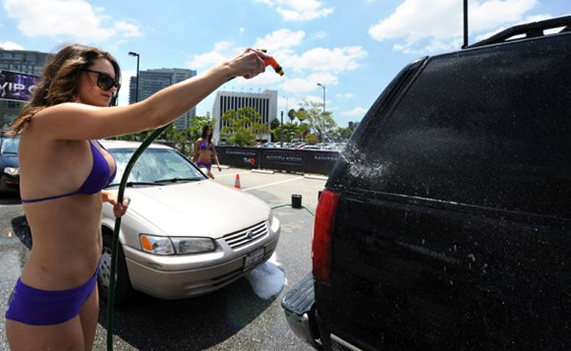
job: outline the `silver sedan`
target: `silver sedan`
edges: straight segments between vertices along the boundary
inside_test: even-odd
[[[125,301],[133,289],[161,299],[177,299],[195,296],[215,291],[238,279],[270,258],[278,243],[281,223],[273,216],[269,205],[255,197],[230,187],[218,184],[204,176],[202,172],[184,156],[172,148],[156,143],[150,146],[136,162],[128,178],[125,196],[131,199],[129,209],[122,220],[119,236],[120,246],[118,252],[115,303],[120,304]],[[113,230],[115,223],[111,205],[105,204],[103,208],[102,226],[103,234],[103,250],[98,279],[101,298],[106,299],[109,288]],[[113,183],[109,185],[108,190],[117,189],[128,161],[141,143],[103,140],[102,144],[114,157],[117,163],[117,174]]]

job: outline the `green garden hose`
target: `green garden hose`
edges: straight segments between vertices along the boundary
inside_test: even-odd
[[[121,217],[117,217],[115,220],[114,234],[112,240],[112,255],[110,273],[108,295],[107,304],[108,302],[107,323],[107,351],[113,351],[114,307],[117,257],[118,253],[119,238],[119,234],[121,223]],[[119,203],[123,203],[125,189],[128,177],[135,163],[141,155],[147,148],[170,124],[159,128],[152,132],[143,142],[135,152],[127,164],[120,183],[118,191],[117,200]]]
[[[274,206],[270,209],[273,209],[271,210],[283,207],[293,207],[292,204],[280,204],[282,205],[278,205]],[[301,208],[305,209],[305,210],[313,216],[315,217],[315,213],[311,211],[311,210],[306,207],[302,205]]]

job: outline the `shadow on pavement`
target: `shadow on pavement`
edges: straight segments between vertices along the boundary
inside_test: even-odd
[[[218,291],[202,296],[181,300],[159,300],[141,293],[136,293],[130,302],[125,306],[115,308],[114,335],[119,337],[138,350],[149,350],[160,351],[183,350],[190,351],[207,349],[226,340],[251,323],[270,306],[275,299],[267,300],[262,300],[255,295],[250,285],[246,279],[241,279]],[[105,329],[107,325],[107,305],[102,301],[100,311],[99,322]],[[249,350],[248,346],[244,344],[244,350]]]

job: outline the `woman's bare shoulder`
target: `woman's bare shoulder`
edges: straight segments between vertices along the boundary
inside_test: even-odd
[[[47,116],[51,115],[56,114],[58,115],[62,113],[72,112],[82,112],[92,110],[98,108],[94,106],[89,105],[75,102],[68,102],[62,103],[44,108],[37,113],[34,117],[38,117]]]

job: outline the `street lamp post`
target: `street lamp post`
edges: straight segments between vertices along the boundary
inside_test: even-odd
[[[129,56],[134,56],[137,58],[137,62],[136,81],[135,102],[138,102],[139,100],[139,64],[140,56],[138,53],[132,52],[128,52]]]
[[[283,117],[284,113],[285,112],[281,111],[281,116],[280,133],[280,147],[283,148]]]
[[[317,85],[321,87],[323,90],[323,113],[325,113],[326,107],[326,86],[320,83],[317,83]]]

